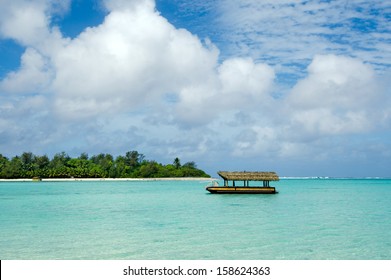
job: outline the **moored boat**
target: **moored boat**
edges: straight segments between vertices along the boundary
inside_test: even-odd
[[[270,181],[278,181],[279,179],[278,175],[274,172],[231,172],[221,171],[217,173],[223,178],[224,182],[224,186],[219,186],[215,180],[211,186],[207,186],[205,189],[211,193],[224,194],[273,194],[278,193],[275,188],[270,186]],[[262,186],[253,185],[252,181],[261,181],[263,182]],[[238,182],[242,182],[242,185],[238,185]],[[229,183],[232,182],[232,184]]]

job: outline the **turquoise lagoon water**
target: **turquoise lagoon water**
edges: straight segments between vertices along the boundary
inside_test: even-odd
[[[0,259],[301,259],[391,259],[391,179],[284,179],[273,184],[280,192],[275,195],[228,195],[210,194],[205,191],[206,182],[194,181],[141,181],[116,182],[112,181],[86,182],[0,182]]]

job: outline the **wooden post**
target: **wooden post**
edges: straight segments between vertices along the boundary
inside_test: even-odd
[[[263,187],[270,187],[270,181],[266,180],[264,181],[263,182]]]

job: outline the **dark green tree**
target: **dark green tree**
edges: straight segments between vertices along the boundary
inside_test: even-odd
[[[130,177],[130,169],[129,165],[128,165],[125,157],[123,156],[118,156],[115,161],[115,176],[112,176],[118,178],[123,178]]]
[[[50,161],[47,155],[42,155],[44,156],[35,156],[35,163],[36,169],[35,167],[34,173],[32,177],[49,177],[49,167]]]
[[[155,178],[160,176],[158,176],[159,170],[159,164],[155,161],[147,161],[143,163],[138,173],[138,177],[145,178]]]
[[[0,153],[0,178],[12,179],[15,178],[30,178],[38,176],[44,178],[68,178],[72,177],[79,178],[104,178],[108,177],[119,178],[127,178],[138,177],[145,178],[168,177],[188,177],[192,176],[203,177],[210,177],[205,172],[197,168],[195,162],[187,162],[182,167],[179,158],[175,158],[173,164],[164,165],[152,160],[145,160],[144,155],[134,151],[129,151],[123,156],[119,156],[114,160],[113,156],[109,154],[101,154],[95,155],[89,158],[87,153],[82,153],[78,158],[72,158],[64,152],[55,154],[51,161],[46,155],[40,156],[29,152],[25,152],[20,156],[16,156],[9,160]]]
[[[126,153],[125,158],[125,163],[130,167],[131,171],[140,166],[140,165],[144,159],[144,155],[139,153],[136,151],[130,151]]]
[[[79,159],[84,160],[88,160],[88,154],[86,153],[81,153],[79,157]]]
[[[180,160],[177,156],[174,160],[173,164],[176,169],[179,169],[181,166]]]
[[[64,152],[62,152],[54,155],[53,159],[50,161],[49,168],[49,177],[56,178],[67,178],[71,177],[69,173],[68,163],[70,159],[69,155]]]
[[[104,154],[102,153],[95,156],[92,156],[90,160],[92,163],[100,167],[102,172],[104,173],[104,177],[117,177],[116,174],[114,161],[113,156],[109,154]]]
[[[25,175],[23,171],[23,164],[19,156],[15,156],[6,164],[3,170],[4,176],[4,178],[8,179],[12,179],[25,178]]]
[[[9,162],[8,158],[4,157],[1,153],[0,155],[0,178],[5,178],[6,176],[5,169],[9,163]]]

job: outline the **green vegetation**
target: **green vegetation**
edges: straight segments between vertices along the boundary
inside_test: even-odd
[[[155,161],[145,160],[144,155],[134,151],[129,151],[123,156],[119,156],[115,158],[109,154],[101,154],[90,157],[84,152],[77,158],[72,158],[64,152],[56,154],[51,160],[46,155],[40,156],[27,151],[19,156],[9,159],[0,154],[0,178],[5,179],[34,178],[32,177],[49,178],[153,178],[176,177],[211,177],[203,171],[197,168],[195,162],[188,162],[181,165],[179,158],[175,158],[172,164],[163,165]]]

